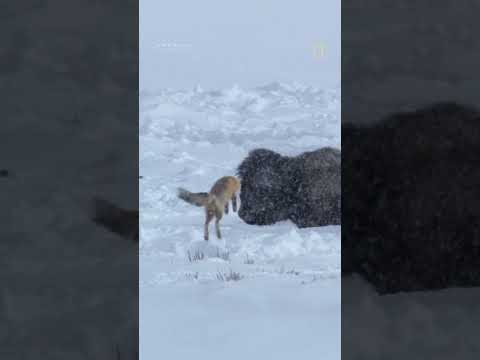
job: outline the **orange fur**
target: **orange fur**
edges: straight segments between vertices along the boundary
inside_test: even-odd
[[[232,201],[232,208],[235,213],[237,210],[237,195],[240,188],[240,182],[237,178],[230,176],[225,176],[216,181],[209,193],[193,193],[181,188],[178,189],[178,197],[183,200],[193,205],[205,207],[205,214],[206,218],[204,226],[204,239],[209,240],[209,223],[214,217],[216,218],[215,225],[217,238],[221,238],[219,223],[223,216],[224,212],[228,214],[229,201]]]

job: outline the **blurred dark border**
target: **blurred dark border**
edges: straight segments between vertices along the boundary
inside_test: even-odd
[[[134,241],[138,228],[138,0],[26,0],[22,1],[3,1],[0,5],[0,94],[2,99],[0,129],[0,323],[0,358],[5,359],[138,359],[138,243]],[[136,216],[129,223],[131,228],[115,232],[95,222],[95,201],[99,198]]]
[[[480,208],[474,199],[480,193],[475,184],[480,182],[478,152],[480,148],[480,100],[477,89],[480,51],[478,14],[480,10],[480,3],[471,0],[449,1],[403,1],[398,2],[342,0],[342,359],[477,359],[480,352],[475,325],[480,319],[477,303],[480,296],[480,265],[479,261]]]

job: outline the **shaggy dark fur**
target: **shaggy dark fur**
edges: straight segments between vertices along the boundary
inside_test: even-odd
[[[342,273],[359,272],[382,293],[461,286],[480,286],[480,114],[477,110],[450,103],[442,103],[414,112],[395,115],[372,127],[366,128],[342,127],[343,168]]]
[[[240,206],[239,215],[247,224],[266,225],[289,219],[299,227],[309,227],[333,224],[340,224],[341,216],[341,176],[340,172],[341,164],[341,151],[331,148],[323,148],[312,152],[307,152],[295,157],[287,157],[266,149],[258,149],[251,151],[247,158],[238,166],[238,175],[241,180]]]

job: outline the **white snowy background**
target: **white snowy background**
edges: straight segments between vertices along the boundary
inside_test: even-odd
[[[247,88],[264,85],[273,81],[296,82],[323,87],[337,86],[340,82],[341,68],[340,50],[341,46],[341,2],[337,0],[301,0],[297,1],[253,0],[236,1],[208,0],[201,1],[181,0],[166,2],[155,0],[139,0],[139,67],[140,89],[161,90],[165,88],[188,89],[197,84],[212,90],[228,88],[237,83]]]
[[[340,93],[338,89],[323,90],[294,84],[274,83],[248,90],[236,86],[220,91],[205,91],[198,87],[189,91],[165,91],[140,94],[140,185],[141,232],[140,251],[140,354],[142,359],[155,359],[160,352],[177,359],[186,359],[193,356],[212,359],[258,359],[262,358],[289,359],[293,358],[312,359],[321,354],[327,359],[340,359],[340,226],[299,229],[288,221],[269,226],[248,226],[232,210],[221,222],[223,240],[217,240],[212,227],[210,241],[203,241],[204,210],[185,203],[176,198],[176,187],[181,186],[194,191],[208,191],[215,180],[223,175],[234,175],[237,166],[252,148],[266,147],[289,156],[324,146],[340,147]],[[233,271],[243,278],[237,281],[224,281],[218,278]],[[200,260],[188,260],[199,254],[206,256]]]
[[[340,226],[299,229],[288,221],[264,227],[247,225],[231,209],[221,222],[222,240],[217,239],[212,225],[209,243],[203,240],[203,210],[180,201],[176,196],[176,188],[180,186],[195,192],[207,191],[220,176],[235,175],[236,168],[252,148],[265,147],[289,156],[326,146],[340,147],[340,3],[332,0],[322,3],[306,0],[295,3],[250,0],[235,4],[214,0],[199,2],[181,1],[164,6],[153,0],[141,0],[140,5],[140,107],[139,124],[140,146],[140,270],[140,358],[146,360],[167,357],[173,359],[293,359],[340,359]],[[239,274],[240,280],[225,281],[221,278],[232,273]],[[201,253],[204,259],[194,260]]]

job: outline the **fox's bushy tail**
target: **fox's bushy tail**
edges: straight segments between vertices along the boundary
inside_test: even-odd
[[[206,206],[209,202],[211,200],[209,194],[205,192],[193,193],[183,188],[178,188],[177,192],[177,196],[188,203],[197,206]]]

